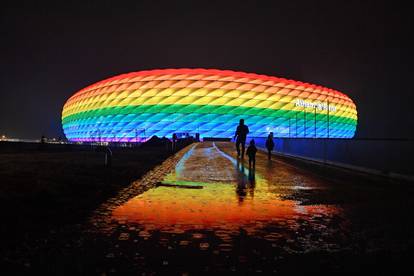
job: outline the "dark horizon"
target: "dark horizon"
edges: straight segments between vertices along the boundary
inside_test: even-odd
[[[0,104],[0,133],[12,137],[38,139],[42,134],[51,137],[63,137],[60,118],[63,105],[70,96],[87,85],[118,74],[150,69],[175,68],[204,68],[223,69],[281,77],[317,84],[341,91],[349,96],[357,106],[359,119],[356,137],[365,138],[414,138],[414,128],[412,106],[413,95],[410,84],[413,43],[409,36],[413,21],[407,6],[386,3],[386,1],[363,3],[352,1],[344,4],[324,1],[314,5],[305,1],[300,1],[266,4],[218,2],[193,5],[167,3],[133,2],[90,1],[80,4],[68,3],[60,4],[44,2],[40,4],[24,2],[4,4],[1,14],[1,31],[4,43],[0,46],[2,65]]]

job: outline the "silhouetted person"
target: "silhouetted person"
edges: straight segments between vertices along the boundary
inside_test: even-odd
[[[244,157],[245,147],[246,138],[249,131],[248,127],[244,124],[244,119],[240,119],[239,125],[238,126],[236,130],[234,138],[236,139],[236,144],[237,154],[238,158],[241,154],[242,159]],[[242,147],[242,151],[240,153],[240,143]]]
[[[176,149],[177,137],[176,133],[173,133],[172,138],[172,151],[175,151]]]
[[[254,169],[255,167],[255,160],[257,149],[255,145],[254,139],[252,139],[247,149],[246,154],[249,158],[249,170]]]
[[[271,160],[271,153],[274,148],[273,133],[274,132],[270,132],[267,138],[266,143],[267,144],[265,144],[268,151],[268,160]]]

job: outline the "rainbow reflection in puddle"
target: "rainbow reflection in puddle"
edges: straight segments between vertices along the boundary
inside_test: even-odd
[[[302,223],[319,227],[321,218],[328,219],[340,212],[337,207],[329,205],[318,205],[302,206],[298,201],[282,199],[282,195],[297,189],[311,189],[310,187],[281,185],[272,177],[271,168],[263,162],[258,162],[255,173],[252,173],[239,162],[226,152],[231,149],[224,147],[224,151],[220,149],[213,143],[199,144],[191,149],[176,166],[176,170],[165,177],[163,183],[175,185],[176,187],[159,186],[133,198],[113,211],[112,215],[115,220],[139,225],[141,230],[149,233],[155,230],[163,232],[186,231],[195,229],[212,230],[216,232],[221,230],[230,231],[238,231],[241,227],[250,234],[254,234],[272,224],[289,228],[294,232]],[[180,186],[202,186],[201,189],[180,188]]]

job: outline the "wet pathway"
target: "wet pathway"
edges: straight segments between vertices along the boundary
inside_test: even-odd
[[[326,260],[319,255],[361,251],[358,235],[352,232],[352,206],[329,202],[336,198],[340,202],[344,191],[332,189],[333,183],[277,160],[268,161],[263,153],[258,153],[255,171],[247,169],[248,160],[238,160],[234,155],[234,148],[232,143],[206,142],[192,145],[168,160],[112,200],[102,206],[91,219],[92,231],[102,234],[107,244],[104,248],[102,269],[105,273],[118,272],[166,273],[182,275],[217,272],[258,273],[276,273],[291,266],[291,256],[313,256],[308,261],[314,270]],[[320,202],[314,204],[315,194]],[[368,192],[372,196],[378,188]]]

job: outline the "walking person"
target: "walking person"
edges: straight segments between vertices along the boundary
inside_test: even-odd
[[[174,152],[176,151],[177,135],[176,133],[173,133],[172,138],[172,151]]]
[[[252,139],[246,151],[246,154],[249,158],[249,171],[253,169],[254,171],[255,167],[255,160],[257,149],[255,145],[255,143],[254,139]]]
[[[235,133],[234,139],[236,140],[236,144],[237,154],[238,157],[244,158],[245,146],[246,139],[247,135],[249,132],[248,126],[244,124],[244,119],[240,119],[240,121]],[[240,143],[242,148],[240,153]]]
[[[274,132],[270,132],[267,138],[266,143],[267,144],[265,144],[268,151],[268,160],[271,160],[271,153],[274,148],[273,133]]]

